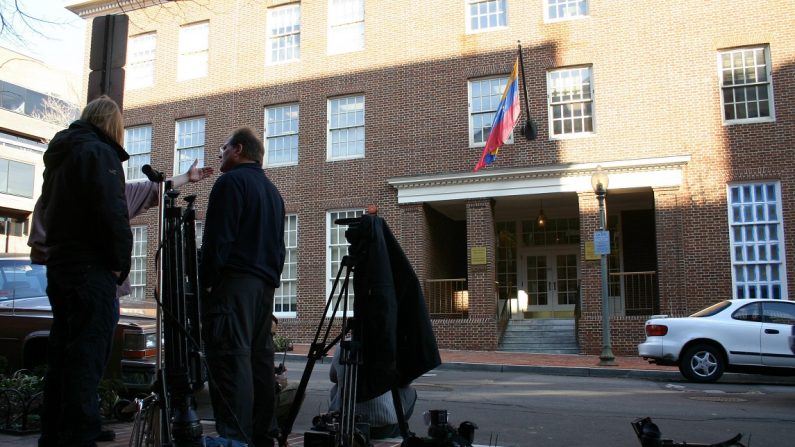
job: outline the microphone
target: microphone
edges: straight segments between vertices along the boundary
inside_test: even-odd
[[[141,169],[142,173],[151,181],[156,183],[160,183],[165,180],[165,176],[163,173],[156,170],[152,168],[149,164],[144,164]]]

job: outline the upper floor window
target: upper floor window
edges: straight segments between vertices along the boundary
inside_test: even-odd
[[[772,298],[779,299],[787,297],[786,274],[784,267],[784,237],[783,233],[780,184],[776,182],[761,182],[730,185],[728,189],[728,198],[733,290],[733,298]]]
[[[267,63],[279,63],[299,60],[300,56],[300,4],[292,4],[268,9],[268,38]]]
[[[364,49],[364,0],[330,0],[329,5],[329,21],[328,54],[334,54],[356,51]]]
[[[590,67],[582,67],[578,68],[550,71],[547,76],[550,131],[551,137],[562,137],[576,135],[588,134],[594,132],[593,101],[593,89]]]
[[[774,121],[773,97],[769,48],[765,47],[745,48],[724,51],[719,53],[719,71],[721,91],[721,100],[723,111],[723,121],[728,124],[770,121]]]
[[[174,176],[186,172],[190,167],[194,160],[199,159],[197,167],[204,167],[205,139],[205,117],[187,119],[176,121],[175,168]]]
[[[478,32],[493,29],[502,28],[507,26],[506,0],[466,0],[467,32]]]
[[[551,21],[565,20],[574,18],[587,16],[589,13],[587,0],[546,0],[546,5],[545,16],[546,20]]]
[[[508,78],[503,77],[475,79],[468,82],[469,112],[469,147],[475,147],[484,146],[489,136],[497,108],[504,92]],[[513,135],[504,143],[509,144],[513,143]]]
[[[156,46],[156,33],[148,33],[130,37],[128,42],[127,55],[125,85],[125,90],[130,90],[152,86],[154,82],[154,66]]]
[[[297,215],[293,214],[285,215],[284,239],[286,254],[284,265],[281,277],[280,287],[275,291],[273,312],[279,316],[295,316],[297,309],[297,294],[298,238]]]
[[[18,217],[2,214],[0,214],[0,235],[15,236],[20,237],[29,235],[29,222],[27,218]]]
[[[29,198],[33,198],[34,179],[34,165],[6,159],[0,158],[0,193],[24,197]]]
[[[365,132],[364,95],[329,99],[328,104],[327,160],[332,160],[356,158],[364,157],[365,146],[364,141]]]
[[[125,177],[127,181],[134,180],[141,180],[147,178],[141,171],[142,166],[150,163],[151,153],[151,144],[152,130],[151,126],[141,126],[137,127],[126,128],[124,132],[124,138],[125,148],[130,156],[129,160],[125,162]]]
[[[180,28],[179,37],[179,56],[177,70],[177,80],[180,81],[197,78],[206,77],[208,72],[209,22],[194,23],[196,24],[185,25]]]
[[[265,127],[265,164],[270,167],[275,166],[294,164],[298,162],[299,104],[284,105],[271,107],[266,108],[265,115],[266,124]]]

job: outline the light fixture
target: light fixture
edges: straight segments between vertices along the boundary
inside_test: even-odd
[[[546,220],[546,216],[544,215],[543,208],[543,202],[544,201],[540,200],[540,210],[536,220],[537,225],[541,227],[545,226]]]

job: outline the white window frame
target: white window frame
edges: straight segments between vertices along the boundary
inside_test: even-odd
[[[743,124],[767,122],[775,122],[774,95],[772,81],[772,68],[769,45],[736,48],[719,51],[717,57],[717,65],[720,93],[721,117],[724,125]],[[726,110],[730,105],[726,103],[726,95],[732,91],[733,105],[743,104],[747,114],[747,105],[754,103],[758,104],[755,110],[759,110],[758,105],[759,101],[747,101],[747,93],[753,91],[757,99],[761,87],[767,95],[769,116],[759,116],[751,118],[737,118],[727,119]],[[754,72],[755,81],[723,86],[727,72],[732,72],[736,70],[725,69],[723,65],[724,56],[732,56],[732,69],[738,62],[740,71],[744,74],[751,68]],[[747,63],[747,57],[749,52],[755,56],[761,54],[764,58],[764,65],[756,62]],[[758,81],[760,70],[764,70],[766,81]],[[743,100],[737,102],[735,94],[739,91],[743,92]],[[736,106],[734,112],[736,117]]]
[[[326,299],[328,300],[332,291],[333,285],[341,263],[342,257],[348,254],[348,249],[349,245],[344,235],[345,231],[349,226],[338,225],[333,222],[340,218],[354,218],[365,214],[365,210],[353,208],[352,209],[332,210],[326,212]],[[353,315],[354,287],[354,275],[351,273],[348,289],[348,316]],[[344,278],[344,271],[340,278],[340,282],[332,297],[335,301],[341,289]],[[341,317],[342,308],[342,302],[337,314]],[[332,304],[329,309],[329,317],[334,309]]]
[[[204,78],[208,75],[209,53],[209,21],[204,21],[180,26],[179,34],[179,52],[177,68],[177,81],[183,81],[200,78]]]
[[[186,172],[195,159],[199,160],[197,167],[204,167],[205,151],[206,139],[205,141],[206,123],[206,119],[204,116],[181,119],[175,121],[174,176]],[[190,138],[180,130],[180,124],[195,123],[195,128],[192,124],[189,134]],[[188,151],[193,151],[189,157],[183,155]]]
[[[366,122],[365,107],[365,95],[351,95],[327,99],[327,161],[332,161],[363,158],[365,157],[365,146],[366,142],[365,127]],[[350,147],[352,141],[360,141],[356,138],[358,132],[361,132],[361,153],[355,152],[353,153],[346,151],[346,155],[336,156],[333,155],[335,140],[344,135],[347,136],[354,134],[353,138],[346,139],[346,147]],[[347,122],[340,124],[338,119],[337,124],[333,125],[335,118],[333,111],[335,107],[337,103],[336,109],[338,110],[342,107],[352,106],[353,110],[335,114],[346,119]],[[353,113],[354,123],[348,123],[347,119],[351,117]],[[361,120],[359,121],[359,115],[361,115]],[[357,110],[360,106],[361,110]]]
[[[297,214],[287,214],[285,217],[285,224],[284,239],[286,254],[284,265],[280,280],[280,286],[275,292],[273,314],[278,317],[296,317],[297,313],[297,293],[298,271],[298,218]],[[276,310],[277,304],[282,305],[282,310]],[[289,310],[283,310],[285,305]]]
[[[204,222],[200,220],[195,220],[194,224],[195,238],[196,236],[195,245],[197,248],[201,248],[203,238]]]
[[[496,112],[509,78],[508,76],[492,76],[472,79],[467,81],[468,102],[469,148],[485,147]],[[482,104],[484,97],[482,94],[477,98],[473,98],[474,84],[482,85],[483,82],[488,82],[490,88],[498,87],[488,95],[489,104],[484,109],[484,106],[475,107],[476,104]],[[483,141],[476,141],[475,136],[476,126],[475,122],[483,118],[482,123],[488,123],[488,131],[484,131],[483,136]],[[513,131],[507,140],[504,144],[514,144]],[[479,130],[486,130],[485,126]]]
[[[150,164],[151,160],[152,130],[152,125],[142,125],[129,127],[124,129],[124,146],[130,157],[123,165],[125,172],[125,177],[126,181],[142,181],[148,178],[142,173],[141,168],[143,165]]]
[[[272,167],[296,165],[298,161],[300,122],[300,107],[298,103],[290,103],[271,106],[266,107],[264,112],[265,130],[264,137],[265,147],[264,166]],[[281,158],[277,161],[274,154],[288,154],[285,160]]]
[[[508,26],[508,0],[465,0],[464,3],[465,8],[466,30],[467,34],[472,34],[493,31],[506,29]],[[494,25],[488,25],[482,28],[472,28],[472,19],[473,19],[471,11],[473,5],[485,5],[488,10],[492,4],[496,7],[495,11],[486,11],[486,19],[494,14],[497,18],[498,24]],[[501,14],[504,19],[505,24],[499,24],[499,18]],[[481,17],[480,13],[477,17]],[[500,7],[503,10],[500,12]]]
[[[589,0],[544,0],[544,17],[545,23],[559,22],[584,18],[589,16],[590,12]],[[551,17],[550,11],[551,9],[560,10],[561,8],[565,9],[562,16]]]
[[[330,55],[346,53],[364,50],[365,46],[365,9],[364,0],[329,0],[328,5],[328,24],[327,53]]]
[[[759,181],[728,184],[727,190],[727,201],[733,298],[776,298],[787,299],[788,295],[786,259],[783,223],[783,213],[780,181]],[[778,293],[774,290],[778,287]]]
[[[294,3],[268,9],[267,22],[267,36],[266,63],[269,65],[274,65],[300,61],[301,17],[300,3]]]
[[[137,301],[141,301],[146,299],[146,283],[147,261],[148,229],[146,225],[140,226],[132,226],[131,229],[133,237],[133,246],[131,258],[131,267],[129,275],[130,289],[129,299]]]
[[[129,37],[128,41],[126,65],[125,90],[129,91],[154,86],[154,73],[157,41],[155,32],[151,32]]]
[[[591,66],[577,66],[551,70],[547,72],[548,121],[550,140],[588,137],[596,134],[596,125],[593,71]],[[553,102],[553,95],[556,75],[568,73],[570,79],[577,79],[575,75],[579,75],[582,80],[582,72],[587,72],[588,83],[586,84],[582,81],[577,85],[564,86],[564,89],[575,88],[582,92],[584,86],[588,89],[586,98],[583,93],[579,93],[579,98],[572,94],[572,98]],[[584,111],[580,118],[583,130],[560,133],[555,133],[555,122],[560,121],[564,130],[566,121],[570,121],[574,130],[576,123],[575,118],[572,114],[568,119],[558,118],[555,113],[555,108],[560,107],[562,112],[567,104],[577,106],[583,109],[590,107],[590,130],[586,130],[586,112]]]

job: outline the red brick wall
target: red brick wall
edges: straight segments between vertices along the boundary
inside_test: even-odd
[[[267,3],[218,1],[207,7],[190,2],[170,3],[130,12],[130,35],[157,30],[156,86],[125,94],[126,125],[151,124],[153,128],[152,166],[173,172],[174,120],[199,115],[207,116],[205,160],[217,169],[217,147],[231,130],[243,124],[263,133],[263,107],[286,102],[300,103],[299,165],[265,170],[281,189],[290,211],[299,215],[298,320],[282,326],[302,342],[307,335],[305,319],[319,315],[325,302],[325,212],[376,204],[423,277],[428,276],[427,237],[407,230],[424,218],[398,206],[395,192],[386,179],[399,176],[470,172],[481,150],[468,147],[467,79],[488,75],[508,75],[518,39],[523,44],[531,114],[540,126],[538,139],[531,142],[517,135],[514,144],[503,148],[493,169],[533,167],[681,155],[691,156],[680,190],[655,192],[662,303],[673,313],[686,314],[732,294],[726,202],[726,182],[769,180],[781,181],[785,237],[789,247],[795,238],[792,161],[795,157],[795,35],[791,29],[795,11],[790,0],[769,1],[763,8],[748,8],[747,2],[657,2],[652,10],[627,1],[590,2],[590,18],[544,24],[542,2],[509,1],[507,29],[467,35],[462,0],[424,2],[366,1],[365,51],[331,56],[326,54],[327,1],[308,1],[301,3],[301,61],[268,67],[264,64]],[[721,119],[717,66],[718,50],[747,45],[769,45],[772,58],[776,122],[723,126]],[[593,67],[595,134],[582,138],[550,140],[548,129],[546,73],[551,69],[582,65]],[[326,161],[326,106],[329,96],[364,94],[366,111],[366,158],[332,162]],[[179,83],[175,81],[179,25],[210,19],[209,77]],[[467,339],[446,326],[475,331],[473,346],[492,345],[490,303],[474,301],[470,322],[437,323],[441,339],[452,345]],[[599,314],[598,262],[583,261],[581,343],[593,352],[588,340],[599,327],[591,316]],[[642,320],[614,319],[616,325],[626,325],[627,342],[616,343],[616,352],[634,353],[633,343],[642,339]],[[590,235],[595,227],[595,200],[587,194],[580,199],[581,235]],[[486,221],[468,222],[469,246],[494,243],[469,230],[491,225],[480,211],[469,217]],[[200,218],[212,181],[184,188],[186,193],[197,193]],[[494,281],[493,251],[488,269],[470,269],[470,282]],[[156,213],[150,212],[134,222],[150,224],[149,258],[154,258]],[[787,279],[791,289],[795,281],[795,249],[786,250]],[[154,284],[154,266],[150,264],[148,282]],[[488,296],[483,288],[475,296]]]

